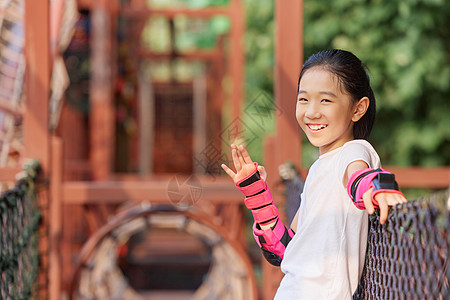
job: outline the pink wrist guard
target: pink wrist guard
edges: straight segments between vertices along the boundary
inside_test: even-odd
[[[253,225],[253,234],[256,241],[258,245],[262,250],[264,256],[268,262],[276,266],[279,266],[284,256],[285,248],[286,250],[287,245],[293,237],[295,233],[291,229],[287,229],[280,219],[278,219],[277,222],[273,228],[265,230],[260,229],[256,221]]]
[[[241,187],[240,184],[246,180],[254,176],[257,171],[258,165],[258,163],[254,162],[255,167],[254,171],[248,175],[244,178],[235,183],[236,187],[247,197],[252,196],[263,190],[267,190],[267,186],[266,183],[262,180],[261,179],[254,182],[246,186]]]
[[[393,174],[381,168],[377,169],[371,169],[369,168],[360,170],[352,174],[348,182],[347,187],[347,191],[349,195],[353,201],[356,207],[360,209],[366,209],[363,200],[363,194],[370,189],[373,188],[371,196],[372,203],[373,203],[375,208],[379,208],[378,202],[374,198],[378,193],[383,192],[397,193],[403,195],[399,188],[397,183]]]
[[[257,171],[258,164],[255,162],[255,168],[253,172],[247,176],[236,183],[236,185],[239,189],[246,197],[244,202],[247,208],[250,209],[256,222],[262,224],[275,220],[279,215],[278,211],[276,207],[273,203],[272,195],[271,194],[267,187],[267,185],[261,178],[252,183],[246,186],[241,186],[242,182],[254,176]]]
[[[279,218],[279,213],[273,202],[272,196],[266,184],[261,178],[257,177],[254,178],[255,181],[242,187],[242,183],[254,176],[257,172],[258,163],[255,163],[255,168],[253,172],[236,183],[237,188],[246,196],[244,202],[246,207],[251,210],[252,213],[255,220],[253,227],[253,235],[258,245],[262,250],[264,256],[268,262],[276,266],[280,266],[287,245],[294,235],[293,231],[287,229]],[[264,224],[275,221],[275,225],[271,229],[262,230],[259,224]]]

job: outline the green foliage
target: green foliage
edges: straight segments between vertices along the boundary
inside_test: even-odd
[[[354,0],[324,1],[304,0],[304,32],[305,58],[319,50],[331,48],[339,48],[352,51],[368,66],[372,85],[377,101],[377,119],[371,138],[382,158],[384,164],[437,166],[438,165],[450,165],[450,2],[442,0]]]
[[[263,118],[263,126],[258,126],[251,116],[258,115],[258,107],[251,104],[258,102],[262,99],[266,99],[265,104],[270,100],[273,105],[274,57],[274,1],[270,0],[245,0],[246,22],[245,46],[246,52],[246,104],[248,109],[244,112],[244,121],[250,129],[247,140],[255,133],[259,135],[258,139],[248,145],[248,149],[251,154],[253,159],[257,161],[263,161],[263,142],[264,136],[274,131],[274,119],[267,116]]]
[[[224,6],[228,4],[230,0],[146,0],[147,3],[153,7],[173,7],[186,6],[190,8],[197,9],[204,8],[210,6]]]

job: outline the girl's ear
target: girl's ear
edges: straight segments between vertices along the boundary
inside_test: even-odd
[[[353,114],[352,119],[352,121],[355,122],[359,121],[364,115],[369,107],[370,101],[368,97],[362,97],[354,106]]]

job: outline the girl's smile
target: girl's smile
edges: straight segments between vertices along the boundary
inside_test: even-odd
[[[316,132],[320,131],[321,130],[326,128],[328,126],[325,124],[315,124],[310,123],[306,124],[311,131]]]

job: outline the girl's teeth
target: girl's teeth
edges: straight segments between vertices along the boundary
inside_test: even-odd
[[[310,129],[314,130],[318,130],[322,129],[326,127],[326,125],[314,125],[310,124],[309,127]]]

